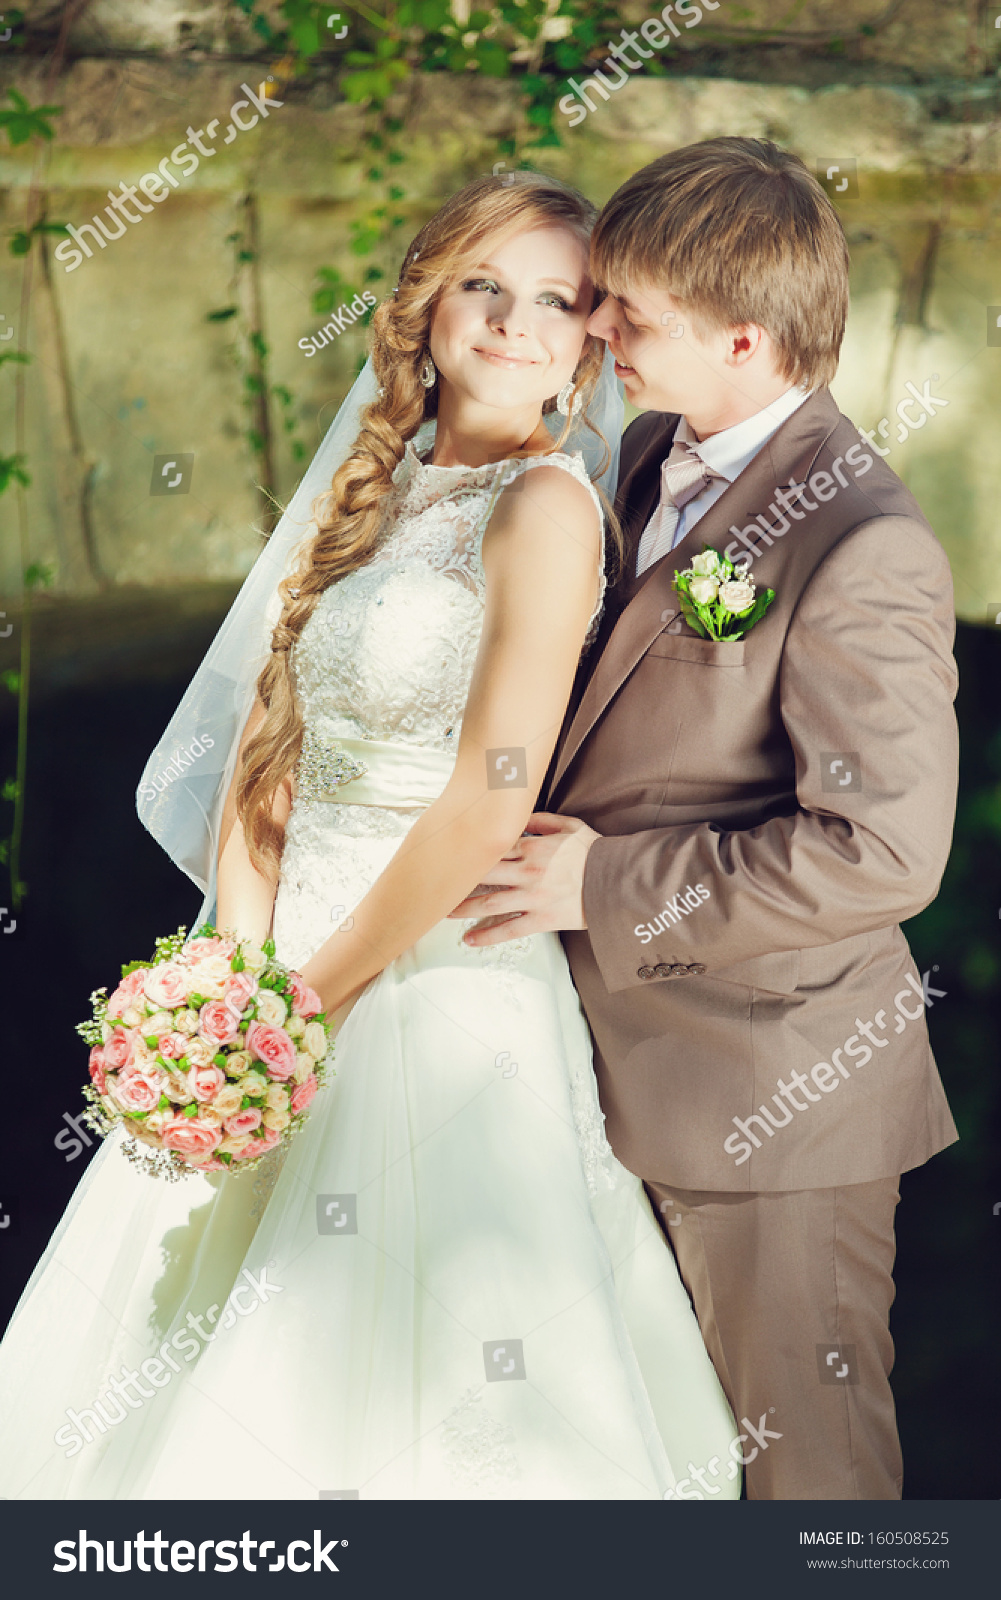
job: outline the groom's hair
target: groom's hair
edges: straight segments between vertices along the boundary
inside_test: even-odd
[[[696,328],[719,329],[754,322],[767,330],[775,346],[780,372],[791,384],[812,387],[829,382],[835,374],[848,311],[848,249],[840,219],[827,194],[799,157],[766,140],[723,136],[683,147],[660,157],[633,175],[611,198],[600,215],[592,239],[592,270],[596,283],[609,292],[645,286],[666,290],[688,311]]]

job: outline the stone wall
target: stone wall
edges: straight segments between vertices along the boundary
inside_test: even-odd
[[[359,289],[364,266],[349,251],[350,224],[371,201],[359,139],[363,114],[342,102],[331,76],[291,85],[256,127],[221,144],[242,81],[258,89],[266,70],[259,59],[235,59],[229,7],[96,4],[83,29],[101,27],[103,52],[70,59],[53,93],[47,91],[41,59],[0,60],[0,91],[14,81],[33,103],[53,100],[65,108],[37,173],[51,217],[77,226],[108,205],[107,191],[154,171],[187,134],[220,118],[215,153],[120,238],[69,272],[46,246],[47,273],[35,262],[28,341],[27,414],[31,556],[55,567],[55,594],[82,596],[109,585],[170,586],[239,580],[260,548],[254,460],[244,440],[243,374],[234,350],[233,324],[205,321],[212,310],[255,296],[271,355],[270,379],[290,388],[303,441],[311,453],[343,395],[363,346],[362,332],[348,330],[311,358],[297,344],[325,321],[309,305],[317,266],[335,266]],[[959,615],[981,621],[1000,594],[1001,457],[995,444],[1001,387],[1001,329],[987,342],[1001,309],[998,203],[1001,142],[996,133],[997,78],[989,73],[987,16],[916,1],[865,46],[870,67],[849,54],[832,82],[830,55],[780,43],[749,44],[781,79],[783,51],[792,50],[801,82],[743,81],[744,47],[730,39],[724,64],[701,44],[668,79],[635,79],[537,160],[601,201],[636,167],[678,143],[722,133],[764,134],[816,162],[857,163],[857,184],[839,201],[853,249],[853,305],[836,398],[858,424],[871,430],[926,509],[953,561]],[[491,165],[518,112],[513,82],[440,76],[415,77],[400,100],[407,119],[403,242],[445,194]],[[0,228],[22,226],[35,148],[12,149],[0,144]],[[0,497],[0,592],[15,596],[19,581],[13,496]],[[184,494],[150,495],[154,458],[193,453],[190,489]],[[23,263],[0,254],[0,338],[17,325]],[[246,216],[251,195],[260,251],[252,272],[234,280],[231,235]],[[911,432],[897,418],[910,384],[943,402]],[[830,32],[830,7],[816,3],[797,9],[795,26],[805,34]],[[11,449],[11,367],[0,373],[0,450]],[[275,486],[287,498],[298,472],[282,438],[276,437]],[[855,3],[838,8],[843,27],[874,10]],[[780,19],[785,7],[756,6],[755,27]],[[190,50],[166,60],[185,19]]]

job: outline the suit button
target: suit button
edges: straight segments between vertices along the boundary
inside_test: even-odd
[[[678,969],[675,966],[661,963],[654,968],[655,975],[662,978],[673,976]]]
[[[651,979],[655,974],[654,969],[648,966],[641,966],[637,972],[637,976],[642,979]]]
[[[705,973],[708,970],[704,964],[696,963],[688,966],[688,972],[696,975]]]

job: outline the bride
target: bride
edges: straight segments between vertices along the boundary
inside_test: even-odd
[[[584,324],[594,301],[587,268],[591,207],[556,181],[525,173],[475,181],[450,200],[413,240],[395,292],[374,313],[372,357],[143,776],[143,819],[204,889],[215,924],[259,943],[272,933],[280,960],[300,969],[337,1022],[334,1073],[298,1137],[255,1172],[199,1173],[173,1185],[153,1181],[123,1160],[113,1134],[91,1164],[26,1289],[0,1351],[0,1491],[7,1498],[649,1499],[682,1497],[694,1474],[719,1499],[739,1496],[733,1422],[642,1184],[615,1161],[604,1137],[584,1020],[555,934],[477,951],[448,916],[524,829],[553,751],[579,658],[602,604],[603,507],[586,468],[602,404],[615,417],[614,382]],[[161,768],[175,744],[189,755],[190,775],[168,784]],[[291,547],[306,494],[314,511],[309,538]]]

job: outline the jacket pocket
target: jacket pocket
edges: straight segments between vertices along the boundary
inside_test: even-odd
[[[744,661],[745,642],[741,640],[733,641],[714,641],[700,638],[694,635],[660,633],[647,649],[647,655],[681,662],[712,667],[741,667]]]

